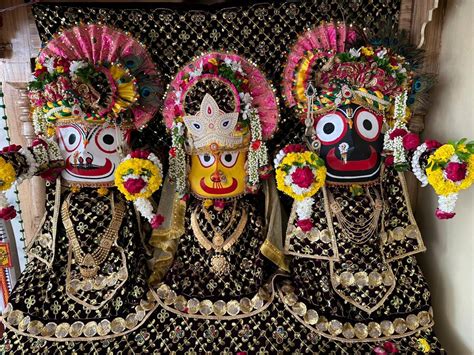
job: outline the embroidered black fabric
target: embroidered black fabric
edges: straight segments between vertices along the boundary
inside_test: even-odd
[[[207,220],[203,210],[202,201],[195,199],[191,202],[185,217],[185,233],[180,240],[173,265],[166,275],[164,282],[170,286],[176,293],[184,295],[188,298],[208,299],[215,301],[222,299],[226,301],[254,295],[272,273],[271,265],[260,252],[260,247],[265,239],[263,208],[258,207],[258,197],[249,196],[235,201],[235,215],[233,216],[234,202],[228,203],[222,211],[217,212],[211,207],[208,212],[210,221]],[[218,254],[212,249],[207,251],[198,241],[192,229],[190,221],[192,212],[196,211],[199,228],[207,240],[212,240],[215,228],[226,228],[230,222],[230,227],[223,235],[224,240],[228,240],[236,230],[242,218],[242,214],[245,209],[247,216],[247,222],[239,237],[230,249],[222,253],[229,263],[230,270],[227,274],[217,275],[211,271],[213,257]]]
[[[39,320],[45,324],[49,322],[69,322],[94,320],[98,322],[102,319],[113,319],[117,317],[125,317],[130,313],[134,312],[134,307],[140,304],[140,299],[146,299],[145,295],[148,290],[147,281],[149,275],[146,265],[147,256],[142,239],[138,231],[137,216],[132,204],[128,202],[116,244],[125,250],[127,267],[129,275],[127,280],[108,301],[104,306],[96,310],[88,309],[79,304],[66,295],[66,282],[69,241],[62,222],[58,220],[58,229],[55,246],[55,258],[51,268],[37,259],[31,260],[19,279],[9,300],[14,309],[23,311],[25,315],[29,315],[32,320]],[[77,237],[85,253],[95,250],[100,239],[111,220],[111,207],[110,196],[99,196],[95,189],[85,189],[72,196],[70,209]],[[108,257],[100,267],[98,275],[104,278],[118,272],[122,262],[122,257],[117,248],[112,247]],[[97,304],[104,299],[106,293],[116,287],[105,287],[100,291],[95,288],[92,292],[76,291],[91,304]],[[54,195],[54,187],[48,186],[49,195]],[[47,208],[53,209],[55,204],[49,204]],[[110,193],[122,196],[115,190]],[[52,226],[48,222],[50,231]],[[47,199],[53,202],[54,198]],[[72,272],[76,270],[73,265]]]

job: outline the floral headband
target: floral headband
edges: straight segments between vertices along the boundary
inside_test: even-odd
[[[404,58],[391,50],[382,46],[363,46],[357,49],[353,48],[346,50],[355,40],[357,36],[353,28],[344,24],[324,23],[300,36],[290,53],[284,73],[283,91],[288,105],[297,107],[304,117],[310,108],[316,115],[335,110],[338,106],[354,102],[373,110],[384,113],[392,106],[393,98],[403,93],[410,86],[411,76],[410,67]],[[308,106],[308,96],[311,96],[311,107]],[[307,89],[312,86],[312,90]]]
[[[92,24],[74,27],[59,34],[46,45],[37,58],[33,81],[29,84],[29,98],[35,109],[33,114],[35,129],[38,133],[51,133],[54,126],[76,122],[88,124],[102,124],[107,123],[126,128],[142,128],[158,111],[163,86],[158,73],[146,49],[138,42],[127,34],[105,26]]]

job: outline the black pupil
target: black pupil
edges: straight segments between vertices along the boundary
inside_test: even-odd
[[[231,154],[227,154],[224,156],[224,160],[229,163],[232,161],[232,156]]]
[[[194,126],[196,129],[200,129],[200,125],[198,124],[194,124]]]
[[[210,155],[204,155],[204,157],[203,158],[206,163],[208,163],[211,159]]]
[[[75,134],[71,134],[70,136],[69,134],[68,141],[70,145],[71,145],[75,143],[76,142],[76,138],[77,138]]]
[[[333,133],[335,129],[335,125],[334,124],[329,122],[330,123],[326,123],[323,127],[323,129],[324,133],[329,135],[329,134]]]
[[[223,124],[224,127],[227,127],[229,123],[229,121],[225,121]]]
[[[108,145],[110,145],[114,143],[114,137],[112,135],[108,134],[106,134],[103,138],[103,142]]]
[[[373,127],[373,125],[371,121],[369,120],[364,120],[363,123],[363,127],[367,130],[371,130]]]

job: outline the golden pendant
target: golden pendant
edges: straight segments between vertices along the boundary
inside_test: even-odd
[[[91,254],[87,254],[84,258],[83,262],[80,265],[80,272],[83,277],[87,279],[90,279],[95,278],[98,272],[98,266],[95,261]]]
[[[218,254],[211,258],[211,271],[217,275],[224,275],[229,273],[230,269],[230,267],[229,263],[224,255]]]
[[[223,244],[224,243],[224,239],[222,235],[219,233],[215,233],[215,235],[213,237],[212,241],[216,248],[220,248]]]

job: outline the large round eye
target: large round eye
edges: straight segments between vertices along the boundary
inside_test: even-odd
[[[200,154],[199,157],[200,162],[203,167],[207,168],[213,165],[215,161],[215,157],[211,154],[207,153],[203,154]]]
[[[234,166],[236,162],[239,155],[239,152],[223,152],[220,157],[220,161],[224,167],[230,168]]]
[[[116,133],[115,129],[111,128],[108,128],[101,130],[95,134],[95,140],[98,147],[101,151],[108,153],[112,153],[116,152],[117,148],[117,144]]]
[[[80,130],[73,126],[65,126],[59,128],[59,133],[61,140],[61,142],[67,152],[72,152],[77,149],[82,139],[82,136]]]
[[[329,144],[334,144],[344,136],[347,130],[347,125],[344,118],[340,114],[336,113],[331,113],[322,117],[317,121],[316,130],[317,135],[322,144],[328,145]]]
[[[376,116],[371,112],[365,110],[361,110],[356,114],[355,123],[355,128],[357,132],[364,140],[369,141],[373,141],[377,140],[381,132],[382,120],[381,118]]]

